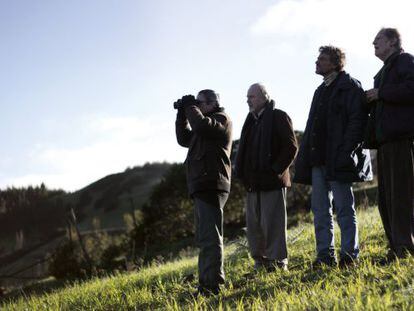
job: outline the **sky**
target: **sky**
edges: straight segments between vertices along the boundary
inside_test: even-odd
[[[380,27],[396,27],[401,31],[404,50],[414,53],[414,29],[412,21],[414,2],[402,0],[387,1],[379,0],[254,0],[174,0],[70,0],[0,0],[0,37],[2,41],[0,52],[0,188],[45,184],[49,187],[75,191],[109,174],[120,172],[127,168],[154,161],[183,162],[187,151],[176,143],[174,124],[176,112],[172,107],[173,101],[187,94],[195,94],[205,88],[215,89],[220,95],[222,104],[233,121],[234,139],[238,138],[247,113],[246,92],[251,83],[263,82],[277,106],[291,116],[295,130],[304,130],[313,92],[323,79],[314,72],[319,46],[330,44],[343,48],[347,57],[346,71],[359,80],[366,90],[372,87],[373,77],[381,67],[381,61],[374,56],[372,42]]]

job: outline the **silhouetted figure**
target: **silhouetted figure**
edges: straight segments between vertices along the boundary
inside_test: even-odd
[[[396,256],[402,258],[408,253],[414,253],[414,147],[413,143],[414,135],[414,56],[403,52],[401,45],[401,38],[397,29],[391,28],[382,28],[376,36],[373,42],[376,56],[384,62],[383,66],[374,78],[374,88],[367,91],[367,100],[371,108],[366,141],[368,147],[377,149],[379,209],[385,231],[389,244],[388,260],[393,260]]]
[[[174,105],[178,110],[176,122],[176,133],[178,144],[189,149],[186,160],[188,190],[195,203],[195,227],[196,239],[200,248],[198,267],[199,273],[199,286],[198,293],[203,295],[216,294],[220,291],[219,285],[224,283],[225,277],[223,267],[223,208],[227,200],[230,189],[231,171],[230,157],[232,140],[232,122],[219,105],[219,97],[217,93],[211,90],[201,90],[196,99],[191,95],[185,96]]]
[[[295,167],[295,172],[294,182],[312,185],[311,207],[314,217],[317,257],[313,264],[317,266],[324,264],[331,266],[337,266],[337,260],[334,247],[334,229],[332,199],[334,199],[337,219],[341,232],[340,266],[344,266],[357,263],[359,252],[358,232],[352,182],[372,180],[372,172],[369,151],[362,148],[363,130],[368,116],[364,104],[364,93],[360,83],[343,70],[345,62],[345,55],[341,49],[331,46],[322,46],[319,50],[320,54],[316,62],[316,74],[323,75],[323,82],[316,90],[313,97],[308,119]]]
[[[247,191],[246,208],[247,238],[251,255],[255,262],[255,269],[265,268],[269,272],[279,268],[286,271],[288,262],[288,254],[286,242],[287,217],[286,212],[286,188],[291,186],[289,168],[295,158],[297,150],[297,143],[291,120],[285,112],[275,108],[275,102],[271,99],[263,85],[256,83],[249,88],[247,95],[247,101],[250,111],[243,125],[238,152],[236,158],[235,168],[236,176],[241,179]]]

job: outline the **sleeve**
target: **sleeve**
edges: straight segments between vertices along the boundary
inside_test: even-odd
[[[356,149],[363,139],[364,126],[367,122],[368,114],[365,103],[365,95],[362,88],[358,87],[353,87],[349,92],[349,97],[347,101],[347,108],[348,122],[344,134],[344,144],[342,148],[344,152],[349,153]]]
[[[229,122],[224,114],[214,114],[210,116],[204,116],[200,110],[197,106],[192,105],[186,108],[185,111],[187,118],[193,132],[201,136],[211,138],[215,138],[219,139],[227,136],[228,126]]]
[[[281,151],[279,152],[272,165],[272,169],[279,175],[288,169],[293,162],[297,154],[298,146],[291,119],[285,112],[282,116],[276,123],[276,127],[281,141],[281,146],[280,144]]]
[[[402,54],[398,60],[397,65],[398,82],[392,83],[386,83],[379,88],[379,98],[386,102],[390,104],[397,104],[414,105],[414,56],[407,54]]]
[[[183,110],[179,109],[177,113],[177,116],[175,124],[176,134],[176,136],[178,144],[184,147],[189,147],[190,142],[193,134],[191,130],[189,128],[187,119]]]

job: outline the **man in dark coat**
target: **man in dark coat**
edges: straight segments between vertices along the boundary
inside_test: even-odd
[[[358,231],[352,186],[352,182],[368,180],[372,179],[372,172],[369,151],[362,149],[363,128],[367,118],[367,114],[364,110],[364,93],[360,83],[344,71],[345,55],[339,48],[331,46],[322,46],[319,50],[320,54],[316,62],[316,73],[323,76],[324,81],[317,89],[314,94],[306,127],[301,144],[295,167],[296,172],[294,182],[312,185],[311,209],[314,215],[314,219],[317,255],[314,265],[318,266],[322,264],[333,266],[337,264],[334,246],[334,232],[332,195],[341,233],[340,266],[356,264],[359,253]]]
[[[196,239],[200,249],[198,266],[199,272],[199,286],[198,293],[202,295],[218,294],[220,290],[219,284],[224,283],[223,256],[223,208],[227,200],[230,191],[231,169],[230,157],[232,140],[232,122],[224,111],[219,105],[219,98],[217,93],[211,90],[201,90],[196,99],[191,95],[184,96],[181,101],[181,105],[178,110],[176,122],[176,134],[178,143],[182,146],[188,148],[186,162],[188,190],[195,203],[195,215]]]
[[[264,268],[268,271],[273,271],[278,268],[287,270],[288,256],[286,242],[286,188],[291,186],[289,168],[295,158],[297,150],[297,144],[291,120],[287,114],[281,110],[275,109],[274,104],[263,85],[256,83],[249,88],[247,98],[250,111],[243,126],[235,166],[236,176],[241,179],[247,191],[246,210],[247,235],[250,252],[255,262],[255,269]]]
[[[389,245],[388,260],[392,260],[396,257],[405,257],[407,253],[414,253],[414,148],[413,144],[414,134],[414,55],[402,52],[400,35],[397,29],[389,28],[384,28],[379,31],[373,43],[375,50],[375,55],[385,63],[374,79],[374,88],[367,91],[367,100],[371,106],[370,121],[368,125],[367,142],[371,148],[378,148],[378,185],[379,199],[378,206]]]

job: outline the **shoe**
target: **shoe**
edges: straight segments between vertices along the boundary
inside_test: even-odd
[[[414,255],[414,251],[403,247],[398,249],[395,252],[396,257],[398,257],[400,259],[404,259],[410,256]]]
[[[288,271],[288,266],[286,262],[282,261],[278,261],[271,263],[272,264],[266,266],[266,272],[275,272],[276,270],[287,271]]]
[[[353,258],[349,256],[348,256],[340,259],[339,264],[339,268],[345,268],[358,266],[359,262],[359,258]]]
[[[266,267],[265,263],[261,261],[255,261],[254,268],[253,266],[254,271],[258,272],[265,269]]]
[[[332,257],[326,257],[324,258],[319,258],[315,260],[312,264],[312,269],[319,268],[326,266],[329,267],[336,267],[338,263],[337,262],[336,258]]]
[[[220,292],[220,287],[218,286],[211,287],[203,286],[199,286],[197,290],[193,295],[195,297],[201,296],[206,297],[214,296],[219,294]]]
[[[378,265],[383,266],[384,266],[388,265],[392,263],[396,260],[398,256],[397,255],[393,250],[389,249],[387,253],[385,258],[383,258],[378,261]]]

